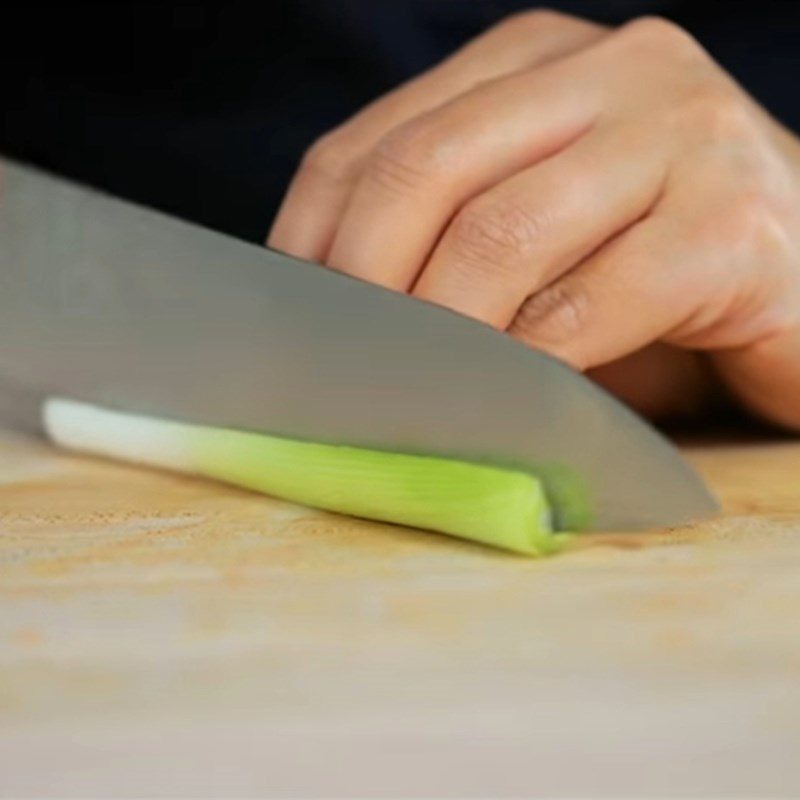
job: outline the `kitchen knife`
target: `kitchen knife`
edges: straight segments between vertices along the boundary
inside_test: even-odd
[[[60,395],[116,409],[203,424],[265,432],[288,437],[394,451],[436,455],[540,472],[552,491],[559,470],[579,473],[590,495],[595,529],[627,529],[678,524],[713,512],[717,506],[701,481],[662,436],[589,380],[554,359],[464,316],[346,275],[155,212],[8,160],[2,163],[2,199],[0,203],[0,385],[26,398]]]

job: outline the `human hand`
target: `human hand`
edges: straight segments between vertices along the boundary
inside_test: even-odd
[[[509,18],[433,69],[377,101],[311,146],[293,181],[268,239],[270,246],[450,308],[488,323],[591,374],[643,411],[654,414],[700,406],[713,383],[707,365],[741,404],[771,421],[800,429],[800,142],[754,102],[685,31],[662,19],[642,18],[615,30],[551,12],[535,11]]]

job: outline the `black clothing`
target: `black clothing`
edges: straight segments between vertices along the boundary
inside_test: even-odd
[[[532,6],[518,0],[265,0],[261,3],[27,4],[5,10],[4,46],[0,61],[0,101],[3,105],[0,151],[243,238],[261,242],[302,151],[318,136],[376,96],[431,65],[507,14]],[[663,2],[656,0],[565,0],[548,6],[615,25],[642,14],[668,15],[687,28],[777,117],[800,132],[800,2],[794,0]]]

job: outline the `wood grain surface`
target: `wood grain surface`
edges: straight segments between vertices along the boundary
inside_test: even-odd
[[[3,796],[262,795],[294,796],[797,795],[800,791],[800,443],[777,441],[689,448],[687,455],[709,480],[726,508],[721,518],[667,532],[591,535],[555,559],[528,560],[433,534],[325,514],[217,484],[58,453],[42,442],[8,434],[0,436],[0,792]]]

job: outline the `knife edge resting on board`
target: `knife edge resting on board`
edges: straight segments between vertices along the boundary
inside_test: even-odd
[[[454,460],[300,441],[248,432],[195,425],[114,411],[66,399],[54,398],[45,401],[43,412],[44,429],[55,442],[70,449],[213,478],[306,505],[357,516],[432,530],[531,556],[550,554],[560,549],[570,537],[553,530],[549,505],[541,481],[527,473]]]

